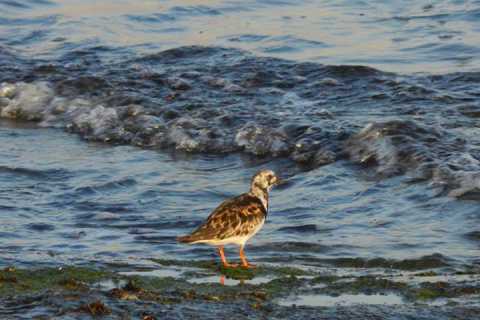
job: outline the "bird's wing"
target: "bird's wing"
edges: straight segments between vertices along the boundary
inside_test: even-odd
[[[266,215],[266,211],[260,199],[247,193],[225,201],[221,204],[212,212],[204,223],[191,234],[191,238],[198,240],[220,239],[231,238],[229,237],[249,235],[264,219]]]

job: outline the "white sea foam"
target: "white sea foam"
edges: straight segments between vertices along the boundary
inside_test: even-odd
[[[46,82],[28,83],[21,82],[16,84],[11,84],[5,83],[0,86],[0,96],[1,96],[9,100],[3,101],[6,105],[1,108],[0,116],[4,118],[28,120],[42,120],[47,107],[54,96],[54,92]]]
[[[271,154],[275,156],[288,153],[291,147],[289,144],[288,139],[281,131],[259,125],[252,122],[249,122],[240,129],[238,131],[235,137],[235,143],[246,151],[255,155],[262,156]]]
[[[352,136],[346,144],[346,150],[353,161],[373,168],[378,175],[389,176],[405,173],[416,179],[429,180],[432,186],[444,189],[451,197],[461,197],[473,192],[480,192],[480,161],[473,157],[464,141],[450,137],[446,132],[420,126],[416,123],[411,121],[392,121],[380,123],[372,123],[366,126],[357,134]]]
[[[225,153],[238,151],[262,157],[288,157],[296,162],[313,166],[321,166],[335,161],[338,157],[335,148],[345,151],[352,161],[372,168],[376,174],[386,177],[405,173],[416,179],[429,181],[435,187],[441,187],[454,197],[461,197],[480,190],[480,163],[468,150],[467,143],[440,129],[404,120],[371,123],[349,138],[344,145],[322,127],[293,123],[289,120],[281,126],[267,126],[264,119],[242,120],[243,108],[238,118],[237,111],[224,108],[208,108],[201,104],[188,111],[160,106],[156,109],[146,108],[139,104],[121,105],[108,105],[92,96],[61,96],[55,93],[52,85],[46,82],[18,83],[0,84],[0,117],[14,119],[36,121],[40,126],[61,128],[80,134],[84,139],[137,145],[142,147],[167,148],[190,153]],[[273,112],[268,115],[289,119],[298,111],[315,109],[315,105],[294,102],[301,98],[295,94],[287,94],[281,100],[283,113]],[[230,86],[230,81],[213,81],[215,86]],[[336,120],[329,117],[323,124]],[[172,80],[174,85],[184,86]]]

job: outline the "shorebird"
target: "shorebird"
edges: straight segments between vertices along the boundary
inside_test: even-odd
[[[238,245],[240,249],[239,253],[241,261],[242,268],[251,268],[256,267],[252,264],[248,263],[244,251],[245,243],[261,229],[267,216],[268,208],[268,191],[280,181],[272,170],[262,170],[253,176],[251,183],[249,192],[245,193],[233,198],[226,200],[219,205],[198,228],[188,235],[176,238],[179,242],[191,244],[199,243],[203,243],[216,246],[224,267],[236,267],[239,265],[228,263],[224,251],[224,245],[230,244],[234,244]]]

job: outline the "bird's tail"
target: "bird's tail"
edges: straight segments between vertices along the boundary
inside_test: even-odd
[[[194,242],[196,240],[190,235],[184,235],[186,236],[181,236],[176,238],[177,241],[181,243],[188,243],[186,244]]]

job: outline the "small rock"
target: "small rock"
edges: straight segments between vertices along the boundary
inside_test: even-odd
[[[104,303],[99,300],[96,301],[85,305],[84,305],[79,308],[81,312],[82,311],[90,314],[93,316],[102,315],[106,315],[111,313],[111,311]]]

